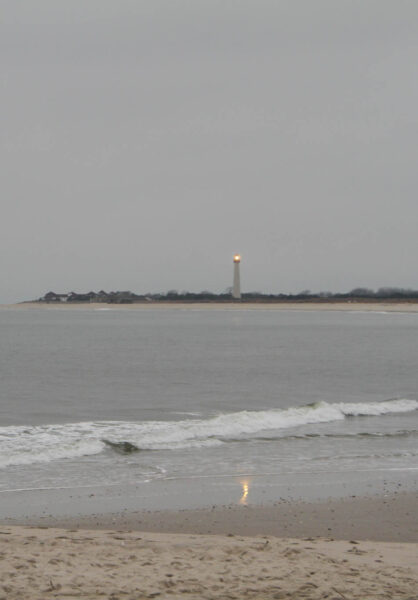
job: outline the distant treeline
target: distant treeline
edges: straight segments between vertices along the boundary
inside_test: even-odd
[[[418,290],[390,287],[379,288],[377,291],[367,288],[357,287],[346,293],[335,293],[328,291],[323,291],[316,293],[309,290],[305,290],[296,294],[266,294],[258,291],[242,293],[242,299],[292,300],[299,299],[297,300],[349,299],[353,298],[362,299],[368,298],[373,299],[409,299],[418,298]],[[231,300],[231,292],[229,289],[225,292],[218,295],[208,291],[203,291],[199,293],[183,292],[179,292],[175,290],[171,290],[164,294],[154,294],[152,298],[161,299],[186,300],[195,298],[220,299]]]
[[[376,291],[368,288],[357,287],[346,293],[335,293],[327,291],[316,293],[306,290],[296,294],[267,294],[255,291],[243,293],[240,300],[233,300],[229,287],[225,292],[218,294],[208,291],[194,292],[171,290],[161,293],[136,294],[130,291],[93,292],[81,293],[72,292],[68,293],[57,293],[50,291],[37,301],[42,302],[68,302],[96,302],[120,304],[147,302],[238,302],[305,302],[382,301],[386,300],[409,301],[418,300],[418,290],[393,287],[386,287],[380,288]]]

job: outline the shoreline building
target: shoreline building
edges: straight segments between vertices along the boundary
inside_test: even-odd
[[[240,267],[241,257],[239,254],[235,254],[233,258],[234,271],[233,274],[233,282],[232,297],[235,299],[241,299],[240,275]]]

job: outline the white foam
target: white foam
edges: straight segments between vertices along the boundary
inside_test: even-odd
[[[341,403],[337,405],[345,416],[376,416],[394,413],[398,413],[409,412],[418,409],[418,403],[416,400],[402,399],[394,399],[381,402],[367,403]]]
[[[0,428],[0,444],[1,448],[0,461],[0,467],[12,465],[26,465],[64,459],[78,458],[84,456],[98,454],[103,451],[104,443],[99,439],[74,433],[71,426],[45,426],[47,427]]]
[[[0,427],[0,467],[47,462],[63,459],[75,459],[112,450],[104,443],[104,439],[114,443],[127,442],[142,450],[168,450],[202,448],[222,445],[227,439],[238,439],[243,436],[257,436],[263,432],[286,429],[316,423],[327,423],[344,420],[348,416],[376,416],[418,410],[417,400],[398,399],[381,402],[363,403],[331,403],[321,402],[311,405],[290,408],[282,410],[278,409],[259,411],[244,411],[220,415],[206,419],[191,418],[179,421],[113,422],[94,422],[24,427]]]

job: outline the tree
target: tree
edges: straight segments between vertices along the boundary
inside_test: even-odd
[[[376,294],[375,293],[372,289],[359,287],[360,288],[355,288],[350,291],[348,295],[350,296],[361,297],[372,297]]]

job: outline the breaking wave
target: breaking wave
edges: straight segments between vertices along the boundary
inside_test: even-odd
[[[63,459],[75,459],[99,454],[103,452],[116,452],[120,454],[130,454],[142,450],[172,450],[188,448],[200,448],[218,446],[230,440],[239,441],[240,437],[259,438],[263,433],[320,423],[327,423],[343,420],[348,417],[375,416],[418,410],[418,400],[398,399],[380,402],[364,403],[329,403],[323,402],[297,407],[259,411],[244,411],[220,415],[205,419],[192,418],[180,421],[117,422],[113,421],[34,426],[29,427],[19,426],[0,427],[0,467],[48,462]]]

